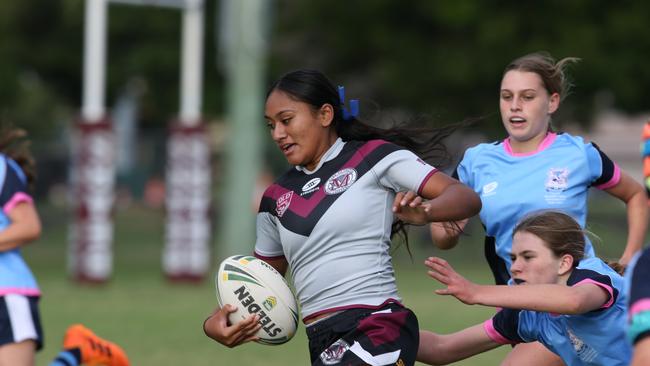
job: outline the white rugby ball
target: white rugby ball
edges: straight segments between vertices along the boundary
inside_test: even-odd
[[[220,306],[229,304],[237,306],[237,311],[228,315],[232,324],[236,323],[252,314],[259,314],[259,322],[262,327],[256,334],[259,338],[258,343],[273,345],[281,344],[290,340],[294,335],[298,325],[298,307],[294,296],[284,277],[265,261],[252,256],[236,255],[225,259],[221,262],[215,279],[217,291],[217,296]]]

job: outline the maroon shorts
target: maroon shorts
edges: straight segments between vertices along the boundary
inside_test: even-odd
[[[419,344],[419,328],[417,318],[412,311],[396,303],[390,303],[376,309],[353,308],[307,326],[310,354],[312,365],[395,365],[399,366],[414,365]]]

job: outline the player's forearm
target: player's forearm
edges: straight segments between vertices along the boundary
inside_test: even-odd
[[[645,366],[650,365],[650,337],[647,337],[637,342],[634,348],[633,358],[632,362],[629,366]]]
[[[15,224],[11,224],[2,231],[0,231],[0,251],[5,251],[12,250],[35,240],[40,236],[41,230],[40,223],[29,223],[25,225],[21,224],[19,225]]]
[[[0,252],[11,250],[19,247],[35,240],[39,237],[41,232],[40,227],[33,226],[27,227],[11,227],[14,225],[9,225],[4,231],[0,232]]]
[[[489,306],[545,312],[550,312],[562,314],[579,314],[590,310],[583,302],[581,297],[577,295],[573,288],[565,285],[547,284],[541,284],[539,285],[524,285],[508,286],[502,285],[480,286],[480,290],[475,293],[473,301],[478,304]]]
[[[37,239],[40,235],[41,231],[41,224],[39,216],[35,208],[31,202],[21,202],[9,210],[7,214],[11,223],[0,231],[0,251],[4,251],[11,250]]]
[[[639,191],[627,203],[628,236],[627,244],[624,252],[621,258],[625,266],[635,253],[642,248],[646,233],[649,214],[647,197],[645,191]]]
[[[456,246],[459,240],[459,237],[468,222],[468,218],[464,220],[451,222],[435,222],[430,224],[430,232],[432,240],[437,247],[444,250],[452,248]]]
[[[437,222],[466,219],[476,215],[480,212],[482,205],[479,197],[471,188],[459,182],[457,182],[450,185],[437,197],[429,201],[430,209],[427,214],[427,218],[429,222]]]
[[[432,365],[444,365],[464,359],[495,348],[501,345],[489,338],[483,329],[482,323],[454,333],[442,335],[424,330],[420,331],[420,342],[417,357],[417,361]]]

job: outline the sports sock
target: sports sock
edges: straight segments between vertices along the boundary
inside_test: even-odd
[[[71,349],[62,350],[57,356],[48,366],[77,366],[81,365],[81,354],[79,348],[73,348]]]

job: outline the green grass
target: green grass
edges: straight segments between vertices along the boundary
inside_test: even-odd
[[[185,365],[189,366],[238,364],[271,366],[276,365],[309,365],[306,336],[302,324],[294,339],[282,346],[269,346],[249,344],[231,350],[205,337],[201,327],[203,321],[216,305],[214,286],[211,279],[196,285],[176,285],[166,282],[161,273],[160,262],[164,220],[161,212],[138,208],[117,212],[116,219],[114,276],[108,284],[100,286],[78,285],[68,279],[66,269],[67,233],[68,218],[64,211],[40,206],[44,224],[43,238],[25,249],[25,256],[36,275],[43,292],[41,309],[45,334],[45,349],[37,355],[37,365],[47,365],[60,349],[64,331],[70,324],[81,322],[92,328],[97,333],[122,345],[135,366]],[[433,252],[424,231],[415,229],[411,233],[413,256],[412,261],[403,247],[397,250],[394,257],[399,289],[405,304],[414,310],[419,319],[421,328],[443,333],[451,332],[483,321],[494,314],[494,309],[477,306],[467,306],[454,299],[433,294],[433,289],[440,287],[427,276],[422,262],[427,255],[434,254],[445,257],[463,274],[477,282],[489,284],[492,280],[482,255],[482,230],[474,221],[457,249],[446,252]],[[598,205],[594,207],[592,228],[603,240],[597,249],[603,255],[613,257],[620,254],[625,240],[625,223],[623,207]],[[501,348],[454,365],[498,365],[510,348]]]

